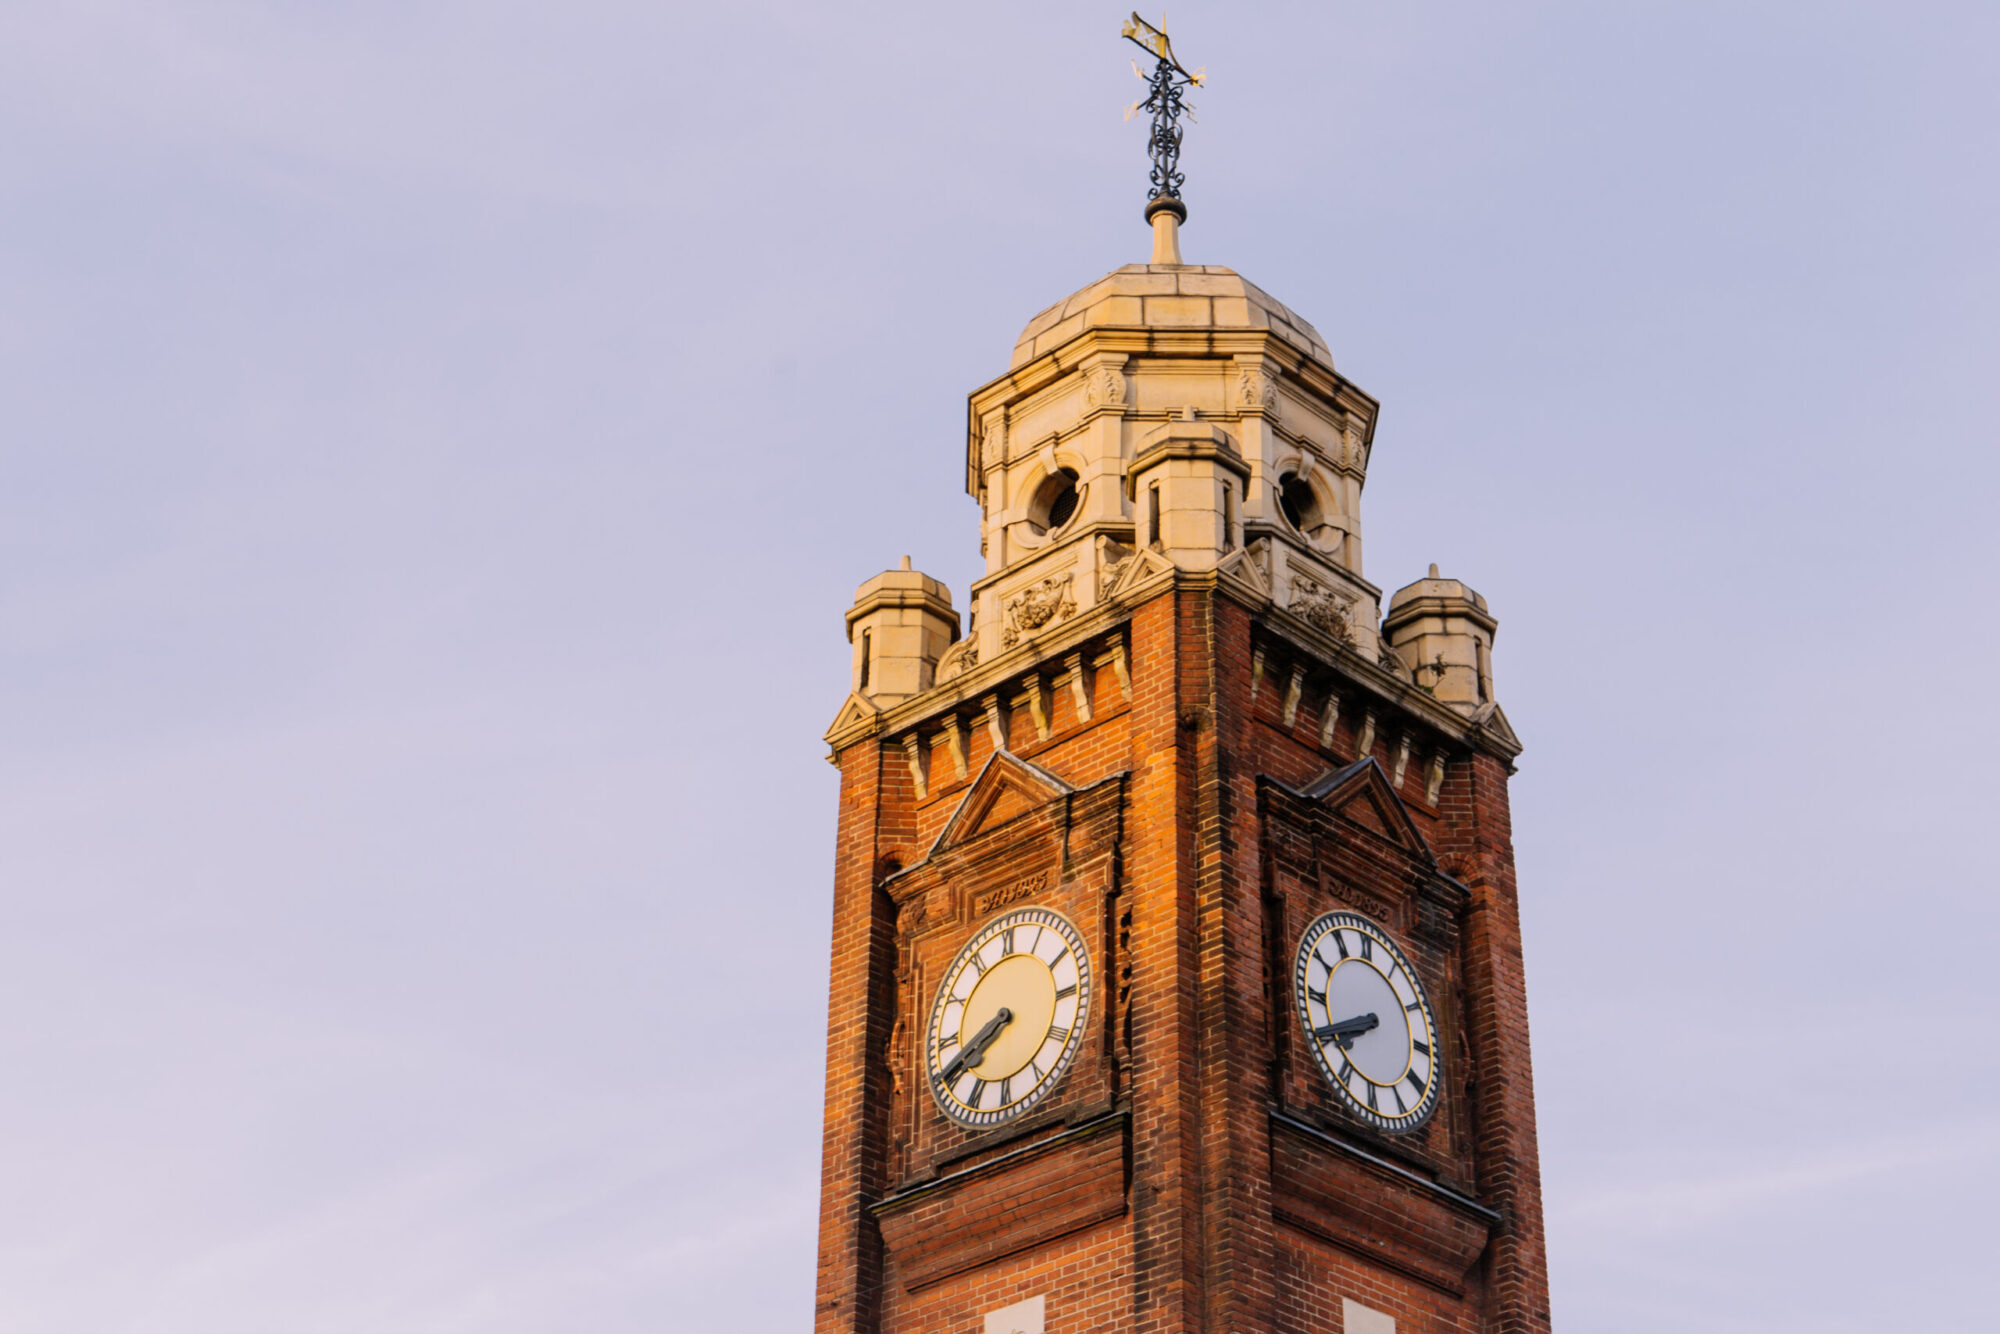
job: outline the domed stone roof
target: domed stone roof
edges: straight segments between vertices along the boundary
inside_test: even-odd
[[[1129,264],[1041,312],[1027,324],[1014,349],[1010,371],[1053,350],[1091,327],[1247,328],[1266,329],[1331,368],[1331,353],[1316,330],[1284,305],[1229,268],[1217,266]]]

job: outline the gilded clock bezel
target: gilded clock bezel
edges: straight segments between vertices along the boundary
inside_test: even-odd
[[[1295,956],[1294,980],[1295,1008],[1305,1045],[1312,1052],[1315,1065],[1346,1111],[1377,1129],[1396,1135],[1420,1130],[1436,1112],[1442,1094],[1442,1063],[1436,1016],[1423,983],[1407,955],[1380,925],[1358,913],[1337,909],[1317,916],[1302,932]],[[1308,997],[1310,968],[1321,939],[1339,929],[1361,932],[1386,952],[1408,983],[1417,1011],[1404,1010],[1421,1017],[1425,1032],[1422,1038],[1412,1031],[1412,1055],[1417,1041],[1427,1041],[1428,1078],[1417,1105],[1401,1116],[1386,1114],[1356,1096],[1326,1056],[1326,1047],[1312,1039],[1315,1026]],[[1351,1063],[1347,1063],[1362,1080],[1377,1089],[1400,1090],[1409,1065],[1395,1083],[1384,1084]],[[1341,963],[1357,962],[1374,968],[1400,1000],[1403,996],[1391,977],[1369,959],[1346,958]]]
[[[1081,1047],[1094,997],[1092,965],[1084,935],[1067,916],[1051,908],[1030,905],[1005,912],[979,927],[953,957],[940,979],[927,1020],[924,1051],[925,1081],[938,1108],[947,1118],[966,1129],[986,1130],[1016,1119],[1041,1103],[1063,1083]],[[1007,928],[1028,923],[1057,931],[1077,961],[1076,1012],[1061,1050],[1052,1067],[1026,1095],[1007,1104],[989,1109],[967,1108],[942,1081],[940,1071],[940,1026],[954,985],[972,956]]]

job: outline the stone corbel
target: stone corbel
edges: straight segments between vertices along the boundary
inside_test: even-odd
[[[1365,759],[1371,754],[1376,735],[1376,716],[1371,709],[1365,713],[1361,730],[1356,745],[1356,760]]]
[[[1325,749],[1331,749],[1340,710],[1340,696],[1330,688],[1323,709],[1319,738],[1319,745]]]
[[[1405,730],[1400,737],[1391,777],[1391,786],[1400,788],[1410,759],[1413,743],[1413,737],[1409,731]]]
[[[1113,641],[1110,650],[1110,660],[1119,685],[1123,700],[1129,703],[1132,698],[1132,688],[1126,648],[1123,638],[1121,637]]]
[[[983,715],[995,752],[1003,752],[1009,750],[1009,711],[1000,695],[996,693],[987,697],[984,704]]]
[[[1435,806],[1446,774],[1446,758],[1443,749],[1433,751],[1431,756],[1426,791],[1426,803]]]
[[[1305,679],[1305,671],[1303,666],[1295,666],[1292,671],[1288,685],[1282,713],[1283,726],[1289,729],[1294,725]]]
[[[968,776],[968,764],[969,738],[965,718],[954,712],[947,719],[942,736],[952,760],[955,776],[958,781],[964,781]]]
[[[927,798],[927,784],[928,754],[915,730],[903,736],[901,744],[908,764],[916,794],[919,800]]]
[[[1046,741],[1050,734],[1050,701],[1047,680],[1038,672],[1034,672],[1027,680],[1026,700],[1036,731],[1038,741]]]
[[[1072,653],[1066,657],[1066,677],[1079,722],[1091,722],[1093,712],[1090,670],[1081,653]]]
[[[1261,646],[1253,652],[1251,672],[1251,679],[1250,700],[1254,704],[1260,691],[1264,672],[1265,650]]]

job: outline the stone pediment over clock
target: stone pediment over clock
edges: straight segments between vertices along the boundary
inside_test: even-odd
[[[1357,913],[1378,925],[1409,956],[1438,1014],[1443,1089],[1437,1112],[1421,1129],[1405,1134],[1385,1135],[1351,1116],[1329,1089],[1291,1021],[1275,1025],[1274,1086],[1286,1113],[1365,1143],[1443,1182],[1469,1182],[1473,1173],[1467,1085],[1471,1062],[1461,1028],[1459,926],[1470,897],[1466,889],[1441,870],[1436,856],[1378,762],[1370,758],[1328,772],[1299,788],[1266,776],[1259,779],[1259,807],[1264,836],[1267,922],[1272,958],[1286,963],[1272,969],[1272,1014],[1290,1017],[1296,1008],[1290,962],[1309,924],[1328,911]]]
[[[1005,750],[995,752],[976,775],[927,854],[933,858],[951,848],[974,840],[979,834],[1067,796],[1077,790],[1047,770]]]

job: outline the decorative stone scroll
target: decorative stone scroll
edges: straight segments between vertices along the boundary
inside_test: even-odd
[[[1239,412],[1262,413],[1275,418],[1279,403],[1278,389],[1275,380],[1257,365],[1242,365],[1239,369],[1236,387]]]
[[[969,637],[953,645],[940,657],[935,674],[935,681],[941,684],[975,668],[979,660],[976,637]]]
[[[1125,402],[1126,389],[1124,378],[1117,369],[1109,365],[1100,365],[1089,372],[1084,379],[1085,399],[1090,408],[1121,405]]]
[[[1358,473],[1364,470],[1365,460],[1365,441],[1360,427],[1350,418],[1342,428],[1338,451],[1338,465]]]
[[[1099,559],[1097,597],[1100,602],[1108,598],[1110,592],[1124,572],[1134,553],[1134,548],[1107,538],[1102,540],[1099,549]]]
[[[1353,599],[1340,594],[1306,575],[1294,574],[1289,609],[1310,624],[1350,647],[1355,647],[1353,629]]]
[[[1073,573],[1066,573],[1044,579],[1023,589],[1006,602],[1002,641],[1004,647],[1011,647],[1022,639],[1054,621],[1065,619],[1076,612],[1072,592]]]
[[[982,468],[989,470],[1000,465],[1005,459],[1008,441],[1007,419],[1004,412],[992,412],[982,422],[981,456]]]

